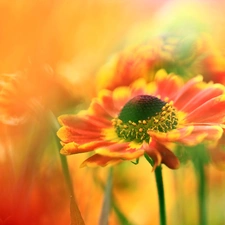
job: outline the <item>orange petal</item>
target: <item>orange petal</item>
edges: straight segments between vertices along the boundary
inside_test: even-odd
[[[212,161],[213,165],[214,163],[215,165],[218,169],[220,169],[224,170],[225,168],[225,154],[224,150],[222,150],[221,151],[220,146],[218,146],[215,148],[209,149],[210,154]]]
[[[194,126],[188,126],[186,127],[177,129],[169,131],[170,132],[164,133],[160,132],[148,131],[148,133],[150,136],[151,137],[159,142],[176,142],[183,139],[185,137],[191,134],[194,129]]]
[[[119,112],[116,108],[113,101],[113,95],[111,91],[107,90],[104,90],[100,92],[99,96],[101,103],[101,104],[104,109],[111,117],[115,117],[117,116]]]
[[[111,145],[113,143],[102,141],[93,141],[83,144],[78,144],[74,142],[71,142],[63,145],[63,147],[60,151],[61,154],[65,155],[81,153],[92,151],[93,151],[97,148],[103,146]]]
[[[219,126],[212,126],[204,125],[202,126],[194,126],[194,128],[193,132],[189,135],[179,140],[179,142],[189,146],[193,146],[198,144],[205,140],[216,141],[220,139],[223,133],[223,129]]]
[[[102,167],[110,165],[114,165],[119,163],[123,161],[124,160],[122,160],[118,158],[114,158],[106,156],[98,155],[100,154],[96,154],[92,156],[87,159],[82,163],[80,167],[82,167],[86,166],[91,167],[102,166]]]
[[[88,110],[89,114],[94,115],[98,115],[98,117],[109,118],[109,117],[113,118],[118,116],[119,110],[115,107],[113,98],[113,94],[111,91],[107,90],[101,90],[98,95],[98,98],[94,98],[92,101],[90,106]]]
[[[211,99],[223,94],[225,91],[225,89],[223,85],[219,84],[211,84],[209,87],[199,91],[191,100],[187,102],[183,102],[185,103],[181,109],[183,111],[187,112],[191,112]]]
[[[154,169],[162,163],[166,165],[168,167],[172,169],[176,169],[179,168],[180,164],[179,160],[178,159],[172,151],[171,151],[163,145],[153,140],[149,145],[145,145],[145,150],[148,155],[154,160],[154,165],[153,169]]]
[[[78,114],[76,115],[71,115],[67,114],[59,116],[58,119],[59,123],[62,125],[70,127],[75,127],[81,129],[92,130],[96,130],[96,128],[100,128],[109,126],[110,124],[111,126],[111,121],[107,118],[103,118],[96,115],[97,116],[92,115],[88,115],[86,111],[85,112],[83,115]]]
[[[201,105],[193,111],[188,114],[187,113],[186,120],[187,122],[206,123],[223,123],[225,118],[225,95],[221,95],[212,99],[211,99],[202,105]]]
[[[100,100],[96,98],[94,99],[93,99],[88,110],[88,114],[94,116],[94,115],[98,115],[100,119],[101,118],[106,118],[110,116],[109,114],[101,104]]]
[[[146,94],[146,80],[142,78],[141,78],[139,79],[138,79],[132,83],[130,87],[131,91],[131,96],[134,97],[134,96]]]
[[[150,148],[149,144],[145,143],[144,146],[145,151],[153,161],[154,163],[152,170],[153,171],[155,170],[157,166],[159,166],[162,162],[162,157],[158,150],[154,148]]]
[[[74,142],[71,142],[67,144],[64,144],[62,149],[60,151],[61,154],[65,155],[69,155],[75,153],[77,150],[79,145],[78,144]]]
[[[63,126],[58,130],[57,135],[61,140],[61,141],[66,143],[71,142],[76,142],[79,144],[81,144],[89,142],[94,140],[98,140],[101,139],[102,136],[100,131],[99,130],[93,131],[88,131],[87,129],[81,130],[68,127]]]
[[[197,95],[198,92],[203,89],[202,84],[204,87],[204,83],[202,82],[203,78],[202,76],[196,76],[190,80],[181,88],[180,89],[176,94],[175,98],[171,100],[175,101],[174,102],[174,106],[178,109],[182,109],[183,105],[184,105]]]
[[[113,98],[114,104],[117,110],[120,111],[123,106],[128,102],[131,97],[131,91],[129,87],[120,87],[116,88],[113,92]]]
[[[162,69],[158,71],[155,76],[155,80],[157,88],[156,92],[155,93],[156,97],[158,95],[163,99],[165,98],[174,99],[174,95],[176,94],[183,84],[183,82],[181,78],[177,76],[171,74],[167,74],[165,70]]]
[[[115,158],[119,158],[129,160],[133,159],[138,158],[144,154],[144,150],[140,148],[142,147],[141,146],[138,148],[131,148],[128,143],[124,142],[126,143],[118,143],[108,146],[104,146],[100,148],[96,149],[96,153],[106,156],[107,156]]]

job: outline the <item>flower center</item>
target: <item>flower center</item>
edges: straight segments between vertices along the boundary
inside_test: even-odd
[[[149,95],[140,95],[135,97],[126,103],[122,109],[118,117],[112,120],[115,130],[118,136],[126,141],[135,141],[139,143],[144,141],[149,142],[150,137],[147,132],[151,130],[165,133],[171,130],[176,128],[178,123],[178,119],[176,115],[176,110],[173,106],[172,102],[168,103],[161,100],[156,97]]]

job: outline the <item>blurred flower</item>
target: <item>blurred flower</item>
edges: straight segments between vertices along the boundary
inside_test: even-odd
[[[93,100],[88,110],[82,111],[76,115],[63,115],[58,118],[62,126],[57,133],[63,146],[61,153],[66,155],[87,152],[97,152],[95,154],[83,162],[82,166],[88,165],[93,166],[97,165],[104,166],[121,162],[124,160],[131,160],[136,159],[146,153],[154,160],[154,168],[161,163],[165,164],[170,168],[174,169],[179,167],[179,161],[170,149],[172,143],[185,144],[183,145],[193,146],[205,140],[210,141],[217,141],[223,133],[222,124],[225,118],[225,103],[224,86],[218,84],[206,83],[202,81],[203,77],[199,76],[192,79],[183,86],[183,80],[178,76],[171,74],[168,75],[164,70],[159,70],[155,76],[155,80],[147,84],[144,79],[137,80],[128,87],[124,86],[116,88],[114,91],[106,90],[100,91],[99,96]],[[213,111],[207,110],[213,107]],[[217,114],[213,113],[217,110]]]
[[[22,123],[26,121],[29,117],[29,116],[40,113],[44,105],[45,97],[48,97],[45,93],[46,88],[50,85],[49,79],[45,76],[51,74],[44,67],[42,71],[39,70],[40,74],[35,77],[31,70],[19,71],[15,73],[11,74],[0,74],[0,113],[1,111],[0,121],[5,124],[13,125],[17,125]],[[42,86],[37,83],[43,82]]]
[[[219,141],[215,143],[212,145],[208,146],[208,150],[210,154],[210,158],[213,164],[219,169],[225,170],[225,140],[225,136],[224,132],[223,134]]]
[[[1,74],[0,77],[0,107],[1,115],[0,119],[2,123],[14,125],[20,123],[25,120],[26,116],[27,116],[28,110],[27,100],[25,92],[26,92],[19,84],[19,83],[23,83],[24,84],[25,82],[23,78],[20,73],[17,73],[13,74]]]
[[[211,36],[206,36],[205,39],[205,46],[206,52],[205,56],[201,62],[201,74],[203,74],[206,81],[213,81],[217,83],[220,83],[225,84],[225,57],[223,49],[221,49],[215,41],[215,38]]]
[[[37,117],[41,116],[46,108],[52,110],[56,115],[60,111],[68,107],[68,108],[79,103],[82,100],[77,98],[72,98],[72,95],[66,90],[53,70],[49,65],[45,64],[39,65],[31,64],[29,68],[13,73],[6,73],[0,74],[0,122],[5,124],[12,125],[18,125],[23,123],[32,117],[37,119]]]
[[[224,51],[223,42],[217,40],[221,37],[219,31],[223,34],[223,24],[219,24],[224,21],[223,17],[210,18],[209,16],[217,7],[211,6],[208,1],[205,5],[200,2],[184,2],[180,3],[176,2],[169,2],[157,12],[152,24],[147,23],[144,27],[137,26],[131,34],[130,41],[128,37],[126,48],[116,54],[102,66],[97,74],[97,91],[106,88],[112,90],[117,87],[123,85],[129,85],[138,78],[142,77],[149,81],[154,80],[154,75],[158,70],[163,68],[169,73],[174,73],[188,80],[196,74],[202,74],[206,81],[224,82],[225,61],[223,53]]]
[[[103,66],[99,71],[97,75],[97,90],[104,88],[112,90],[121,85],[128,85],[137,79],[142,77],[148,81],[152,81],[156,72],[160,69],[164,69],[168,72],[175,73],[187,78],[199,72],[199,61],[203,58],[205,53],[204,47],[204,40],[203,35],[198,37],[192,33],[187,35],[179,31],[179,29],[172,32],[165,32],[158,36],[150,38],[151,39],[135,46],[131,46],[112,57],[110,61]]]

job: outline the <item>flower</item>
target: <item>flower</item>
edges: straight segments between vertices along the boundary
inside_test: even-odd
[[[47,64],[32,64],[32,62],[30,66],[22,70],[17,71],[13,73],[0,73],[0,123],[5,124],[12,126],[22,125],[22,124],[31,122],[31,120],[39,118],[45,111],[46,109],[50,109],[55,113],[70,105],[79,103],[78,102],[82,98],[72,98],[71,94],[66,90],[60,82],[60,79],[55,73],[51,66]],[[48,92],[45,91],[48,89],[52,90]],[[63,99],[67,100],[61,103]]]
[[[196,76],[184,84],[182,79],[174,74],[168,74],[163,70],[159,70],[155,76],[155,80],[149,83],[143,79],[139,79],[129,86],[121,86],[112,91],[106,89],[101,91],[97,97],[93,99],[89,108],[80,112],[76,115],[61,115],[58,119],[62,126],[57,133],[62,145],[61,154],[66,155],[87,152],[94,152],[96,153],[84,161],[81,166],[94,166],[98,165],[102,166],[119,163],[125,160],[135,160],[147,153],[154,161],[154,168],[162,163],[170,168],[175,169],[179,167],[179,160],[172,151],[174,143],[190,146],[194,146],[205,141],[217,141],[222,136],[223,132],[222,124],[225,118],[225,88],[222,84],[205,83],[202,76]]]
[[[112,90],[121,85],[129,85],[137,79],[140,78],[145,78],[148,82],[154,80],[154,76],[157,71],[162,68],[169,72],[177,73],[181,76],[187,77],[191,77],[192,75],[201,71],[201,62],[204,56],[206,50],[205,37],[203,34],[194,35],[193,32],[187,33],[179,33],[179,28],[178,31],[174,30],[171,32],[165,32],[158,36],[153,37],[143,43],[128,47],[112,57],[106,64],[101,67],[97,74],[97,90],[104,88]]]
[[[225,145],[225,132],[224,132],[222,136],[218,142],[211,144],[213,145],[208,146],[209,155],[213,165],[218,169],[223,170],[225,169],[225,153],[224,149]],[[225,129],[223,130],[225,131]]]
[[[201,64],[202,70],[202,74],[204,74],[204,78],[206,81],[209,80],[219,83],[225,84],[225,57],[223,53],[223,50],[217,46],[219,44],[211,37],[207,37],[206,44],[207,53],[205,58],[202,60]]]

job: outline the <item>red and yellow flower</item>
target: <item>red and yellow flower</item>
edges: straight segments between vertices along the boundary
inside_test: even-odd
[[[179,167],[179,160],[172,151],[174,143],[190,146],[194,146],[200,143],[219,140],[223,133],[223,123],[225,119],[225,88],[222,84],[205,83],[200,75],[193,78],[184,84],[181,78],[173,74],[168,74],[163,70],[159,70],[155,76],[155,80],[149,83],[142,79],[137,80],[129,86],[121,86],[112,91],[104,89],[99,93],[98,97],[94,98],[89,108],[80,112],[76,115],[63,115],[59,117],[59,121],[62,126],[57,133],[62,145],[61,153],[65,155],[88,152],[96,152],[82,163],[82,167],[86,165],[90,166],[114,164],[127,160],[135,160],[147,153],[154,161],[154,168],[162,163],[166,165],[170,168],[175,169]]]
[[[163,67],[167,71],[177,73],[182,76],[186,77],[190,77],[201,72],[201,65],[202,58],[205,58],[203,54],[207,51],[205,44],[206,41],[204,35],[196,35],[176,34],[175,31],[171,33],[170,32],[154,37],[149,40],[137,45],[128,47],[114,56],[105,64],[99,69],[97,76],[97,90],[100,90],[104,88],[111,90],[122,85],[129,85],[137,79],[144,78],[149,82],[153,80],[156,72]]]

